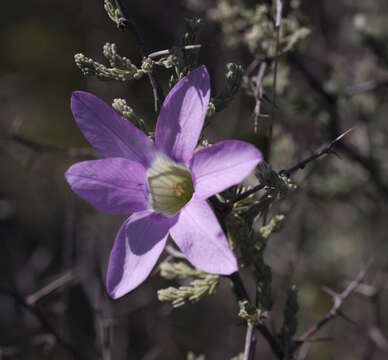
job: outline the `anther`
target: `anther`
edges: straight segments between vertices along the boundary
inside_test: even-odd
[[[173,189],[173,193],[176,197],[180,198],[180,197],[184,196],[185,192],[185,191],[184,187],[180,184],[177,184]]]

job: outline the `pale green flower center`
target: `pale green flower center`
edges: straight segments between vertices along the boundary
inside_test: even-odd
[[[192,177],[190,170],[184,166],[173,161],[165,155],[159,154],[147,171],[147,180],[150,193],[149,204],[154,211],[167,216],[171,216],[177,213],[184,205],[190,201],[194,192]]]

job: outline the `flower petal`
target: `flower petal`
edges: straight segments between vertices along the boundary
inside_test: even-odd
[[[168,218],[161,215],[147,211],[143,211],[132,215],[121,227],[116,237],[114,245],[110,255],[107,277],[107,285],[108,293],[115,299],[120,297],[131,291],[143,282],[151,272],[165,246],[169,230],[176,218]]]
[[[170,92],[166,98],[161,109],[157,123],[156,129],[155,140],[156,145],[176,161],[188,164],[191,158],[198,141],[203,125],[206,114],[210,96],[210,82],[208,73],[205,66],[201,66],[193,71],[177,83]]]
[[[151,139],[129,122],[123,118],[104,102],[95,96],[86,92],[78,91],[73,93],[71,100],[71,108],[76,122],[86,138],[99,153],[106,157],[122,157],[142,163],[146,168],[152,161],[155,147]]]
[[[191,167],[195,185],[195,191],[198,197],[205,199],[243,181],[263,158],[261,153],[257,148],[250,144],[240,141],[227,140],[218,143],[212,146],[204,148],[196,152],[193,157]]]
[[[99,210],[105,212],[115,214],[128,214],[137,211],[148,209],[148,188],[146,184],[146,171],[140,163],[121,158],[109,158],[99,160],[79,162],[69,168],[65,175],[67,180],[74,192],[84,199],[88,201]]]
[[[180,212],[178,222],[171,228],[170,233],[173,239],[188,260],[195,266],[207,272],[219,274],[228,275],[238,270],[237,262],[234,254],[230,248],[224,233],[217,220],[213,212],[205,200],[194,197]]]

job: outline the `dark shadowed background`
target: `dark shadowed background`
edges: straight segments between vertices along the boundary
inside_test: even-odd
[[[0,15],[0,308],[0,359],[73,359],[72,350],[88,359],[185,359],[188,351],[206,355],[206,359],[230,359],[244,349],[245,322],[237,316],[238,306],[228,280],[224,279],[217,293],[198,303],[177,309],[158,301],[156,291],[171,284],[155,274],[134,292],[115,302],[107,297],[104,283],[107,260],[116,232],[125,217],[102,214],[72,193],[62,174],[72,163],[97,157],[74,123],[69,104],[72,90],[90,91],[109,103],[120,96],[151,125],[156,121],[151,87],[146,78],[125,83],[99,81],[93,77],[83,77],[72,58],[78,51],[103,63],[102,47],[107,41],[116,43],[120,53],[139,65],[141,58],[131,33],[118,31],[104,11],[103,1],[88,0],[72,1],[4,1]],[[311,344],[308,359],[387,359],[388,333],[386,303],[387,250],[388,150],[387,92],[388,80],[388,3],[383,0],[373,1],[327,0],[322,2],[299,1],[298,15],[312,32],[296,51],[282,58],[279,66],[289,69],[285,88],[279,92],[272,165],[277,170],[289,167],[350,127],[355,128],[346,141],[347,147],[337,149],[340,157],[330,156],[316,162],[293,176],[299,187],[286,201],[288,216],[284,230],[272,238],[265,259],[272,266],[276,306],[269,321],[275,329],[280,325],[287,288],[295,284],[299,290],[299,336],[331,308],[331,297],[321,289],[323,285],[340,292],[372,255],[375,260],[363,287],[345,303],[344,312],[352,321],[336,318],[318,335],[327,341]],[[180,42],[184,29],[184,17],[201,16],[204,21],[200,42],[203,46],[199,60],[209,68],[214,92],[222,87],[226,64],[232,61],[247,67],[253,59],[245,47],[227,48],[222,28],[213,15],[217,1],[128,1],[128,9],[150,51],[167,49]],[[211,142],[233,137],[256,143],[252,128],[254,101],[242,92],[226,110],[216,115],[205,133]],[[272,359],[269,348],[259,336],[257,347],[257,359]],[[166,90],[169,74],[166,70],[158,70],[157,75]],[[283,1],[288,6],[297,7],[298,1]],[[249,7],[261,1],[244,1]],[[281,204],[274,208],[274,213],[283,210]],[[48,283],[53,287],[42,293]],[[269,112],[269,103],[262,105]],[[67,343],[58,342],[56,335]]]

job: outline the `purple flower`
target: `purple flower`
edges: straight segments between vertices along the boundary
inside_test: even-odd
[[[107,275],[107,290],[113,298],[121,297],[138,286],[147,278],[163,250],[169,234],[191,264],[207,272],[226,275],[238,271],[237,261],[217,220],[206,199],[242,181],[262,159],[261,153],[253,146],[244,142],[227,140],[194,152],[204,123],[210,95],[210,81],[206,68],[202,65],[176,84],[165,99],[156,126],[155,143],[138,129],[115,112],[112,108],[92,94],[78,91],[72,94],[71,107],[75,120],[86,138],[105,159],[80,162],[70,167],[65,177],[74,191],[101,211],[114,214],[133,214],[122,225],[116,237],[110,257]]]

